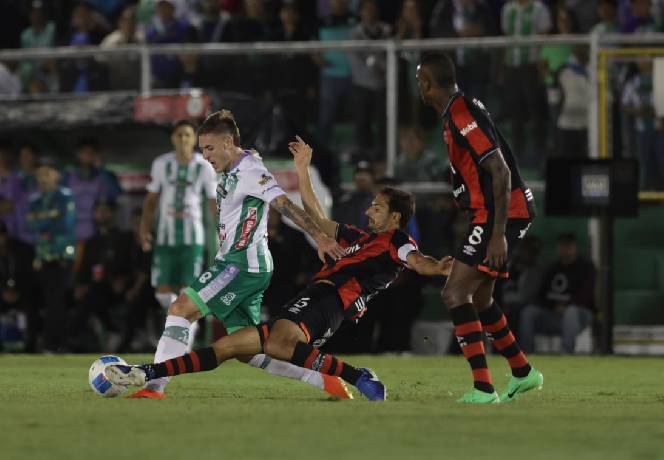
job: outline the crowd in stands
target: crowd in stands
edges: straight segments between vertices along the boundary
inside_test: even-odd
[[[77,166],[65,172],[40,155],[38,146],[0,144],[0,343],[12,343],[12,334],[20,335],[27,351],[152,350],[146,332],[148,317],[162,313],[153,296],[149,273],[151,257],[140,249],[136,215],[130,232],[114,228],[113,211],[121,191],[114,175],[104,165],[96,141],[82,139],[76,150]],[[540,34],[643,33],[660,31],[664,26],[664,0],[86,0],[6,0],[0,7],[0,49],[90,45],[110,48],[133,43],[233,43],[271,41],[411,39],[436,37],[525,36]],[[443,154],[430,149],[414,79],[417,53],[402,53],[399,65],[400,83],[411,97],[400,101],[399,155],[394,179],[383,178],[377,167],[385,150],[385,55],[360,51],[286,55],[278,57],[161,55],[152,59],[152,87],[182,89],[198,87],[271,95],[297,120],[317,120],[317,141],[329,147],[339,117],[353,121],[356,149],[363,153],[353,173],[354,189],[335,198],[334,218],[365,228],[364,212],[376,187],[390,180],[442,182],[448,176]],[[587,156],[588,52],[586,47],[553,44],[540,47],[515,47],[499,54],[482,49],[460,49],[453,52],[463,90],[483,100],[500,97],[494,117],[510,130],[508,138],[523,165],[539,168],[545,156]],[[594,269],[580,257],[574,237],[562,234],[558,246],[559,260],[547,270],[538,265],[538,242],[530,239],[514,260],[512,280],[501,289],[505,308],[516,318],[511,324],[524,336],[524,349],[532,349],[536,333],[562,334],[564,351],[574,351],[574,337],[593,321]],[[140,57],[125,54],[58,60],[0,61],[0,97],[139,89]],[[664,123],[654,112],[652,61],[645,59],[634,65],[626,65],[610,75],[620,133],[625,156],[636,156],[644,164],[642,182],[650,189],[664,185]],[[403,351],[409,349],[409,327],[394,313],[405,304],[414,304],[412,320],[416,318],[424,280],[407,271],[386,295],[377,296],[363,323],[348,327],[345,351]],[[264,302],[271,312],[301,287],[316,268],[316,260],[303,237],[284,224],[276,213],[270,215],[269,236],[277,270]],[[428,196],[426,206],[420,206],[410,228],[424,252],[437,256],[453,253],[458,215],[450,195]],[[51,230],[39,227],[54,212],[62,217],[63,225]],[[57,202],[30,201],[29,196],[57,192]],[[303,254],[295,264],[289,254]]]

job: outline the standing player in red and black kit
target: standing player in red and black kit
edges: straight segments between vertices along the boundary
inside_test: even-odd
[[[457,401],[465,403],[493,403],[513,400],[520,394],[543,385],[543,375],[531,366],[512,335],[504,315],[492,297],[496,277],[508,278],[507,262],[519,241],[524,237],[535,215],[533,193],[523,184],[516,161],[506,141],[494,124],[488,112],[480,101],[466,97],[457,86],[454,65],[448,55],[433,53],[423,53],[417,71],[418,86],[423,101],[442,115],[444,140],[447,146],[452,176],[453,195],[460,209],[466,211],[470,221],[468,232],[456,254],[452,269],[442,293],[443,300],[450,312],[460,346],[472,369],[474,388]],[[512,377],[505,392],[499,396],[495,391],[487,365],[482,335],[483,328],[494,347],[507,359],[512,370]]]
[[[420,253],[415,242],[404,230],[414,212],[414,199],[411,194],[388,186],[379,192],[366,212],[370,233],[328,219],[315,195],[308,169],[313,150],[299,138],[289,146],[294,156],[305,211],[327,235],[336,239],[348,255],[336,261],[328,261],[314,278],[309,286],[284,306],[284,312],[271,322],[243,329],[220,339],[211,346],[162,363],[134,366],[117,365],[108,368],[107,377],[116,384],[143,385],[147,380],[193,372],[212,370],[226,360],[263,352],[272,358],[289,361],[296,365],[341,378],[354,386],[370,400],[386,400],[386,390],[373,371],[354,367],[318,350],[334,333],[344,320],[357,320],[365,313],[369,300],[392,283],[406,266],[423,275],[448,275],[452,264],[451,257],[438,260]]]

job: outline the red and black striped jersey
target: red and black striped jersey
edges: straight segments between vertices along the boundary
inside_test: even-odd
[[[342,248],[346,249],[347,255],[339,260],[326,263],[315,276],[314,280],[324,280],[331,281],[336,287],[342,302],[346,319],[356,319],[363,315],[366,310],[366,306],[370,299],[380,291],[386,289],[397,277],[406,265],[407,256],[413,251],[418,251],[417,243],[406,233],[399,229],[378,233],[368,233],[356,227],[344,224],[338,224],[336,238]]]
[[[453,194],[459,209],[469,212],[471,223],[483,224],[491,221],[495,209],[494,205],[491,175],[480,166],[483,160],[500,150],[511,173],[511,197],[508,212],[508,218],[522,218],[531,219],[535,217],[535,206],[533,193],[525,185],[521,177],[517,163],[505,139],[495,125],[484,105],[477,99],[471,100],[458,91],[450,100],[442,115],[443,123],[444,140],[447,146],[452,178]]]

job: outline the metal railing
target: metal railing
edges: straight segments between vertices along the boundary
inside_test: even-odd
[[[90,58],[136,55],[140,57],[140,95],[149,96],[152,92],[151,67],[151,57],[156,55],[181,54],[202,56],[209,55],[232,55],[265,54],[272,55],[301,53],[305,54],[329,51],[381,51],[386,53],[386,134],[387,174],[393,174],[397,154],[398,110],[398,90],[399,86],[398,59],[400,53],[408,51],[478,49],[507,49],[513,47],[547,45],[588,45],[590,50],[589,76],[591,83],[588,144],[591,157],[600,157],[599,127],[598,60],[601,49],[621,45],[664,45],[664,33],[632,35],[610,34],[600,36],[582,35],[568,35],[521,37],[491,37],[409,40],[342,41],[330,42],[264,42],[231,44],[225,43],[192,44],[126,45],[115,48],[83,47],[65,47],[42,49],[0,50],[0,61]]]

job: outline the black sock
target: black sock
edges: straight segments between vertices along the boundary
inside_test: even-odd
[[[146,373],[147,380],[152,380],[163,377],[166,377],[188,373],[207,371],[215,369],[218,365],[217,359],[213,347],[208,347],[171,359],[165,361],[161,363],[147,364],[141,366]]]
[[[469,363],[473,375],[474,387],[481,391],[492,393],[495,391],[492,383],[492,379],[487,364],[482,335],[482,327],[475,310],[472,304],[468,303],[450,309],[450,315],[455,327],[455,334],[459,343],[462,353]]]
[[[362,374],[360,371],[329,354],[322,353],[317,349],[310,345],[303,342],[297,342],[293,355],[290,362],[295,365],[320,372],[328,375],[340,377],[354,386]]]

